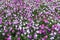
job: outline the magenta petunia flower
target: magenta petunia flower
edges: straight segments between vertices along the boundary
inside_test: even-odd
[[[18,24],[19,23],[18,20],[14,20],[13,23],[14,24]]]
[[[19,36],[17,39],[18,40],[20,40]]]
[[[2,18],[0,16],[0,24],[2,24]]]
[[[46,19],[42,20],[46,23],[48,23],[50,22]]]

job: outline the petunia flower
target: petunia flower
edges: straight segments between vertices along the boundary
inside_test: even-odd
[[[0,24],[2,24],[2,18],[0,16]]]
[[[20,37],[18,37],[17,40],[20,40]]]

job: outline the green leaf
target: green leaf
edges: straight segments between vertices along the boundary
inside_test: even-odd
[[[43,35],[45,34],[38,34],[37,38],[39,39],[45,36]]]
[[[31,13],[35,14],[33,15],[37,15],[37,10],[33,10],[35,11]]]
[[[0,40],[4,40],[5,36],[2,36],[2,32],[0,32]]]
[[[51,28],[53,24],[48,24],[48,27]]]
[[[21,20],[24,22],[30,22],[27,20]]]
[[[12,37],[12,40],[16,40],[16,38],[14,37]]]
[[[40,7],[39,10],[40,12],[48,11],[50,9],[46,5],[40,5]],[[44,9],[43,9],[44,8]],[[47,8],[47,9],[46,9]],[[48,10],[47,10],[48,9]]]
[[[3,26],[1,25],[0,25],[1,28]]]
[[[44,24],[45,24],[42,20],[41,22],[40,20],[39,25]]]

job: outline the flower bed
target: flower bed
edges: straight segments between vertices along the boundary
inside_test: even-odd
[[[5,1],[1,0],[0,1],[0,40],[59,40],[60,38],[60,2],[59,1],[45,0],[46,1],[38,0],[3,0]]]

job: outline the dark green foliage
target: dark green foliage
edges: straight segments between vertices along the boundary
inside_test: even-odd
[[[41,22],[40,20],[39,25],[44,24],[45,24],[42,20]]]
[[[34,10],[32,13],[35,15],[37,15],[37,10]]]

